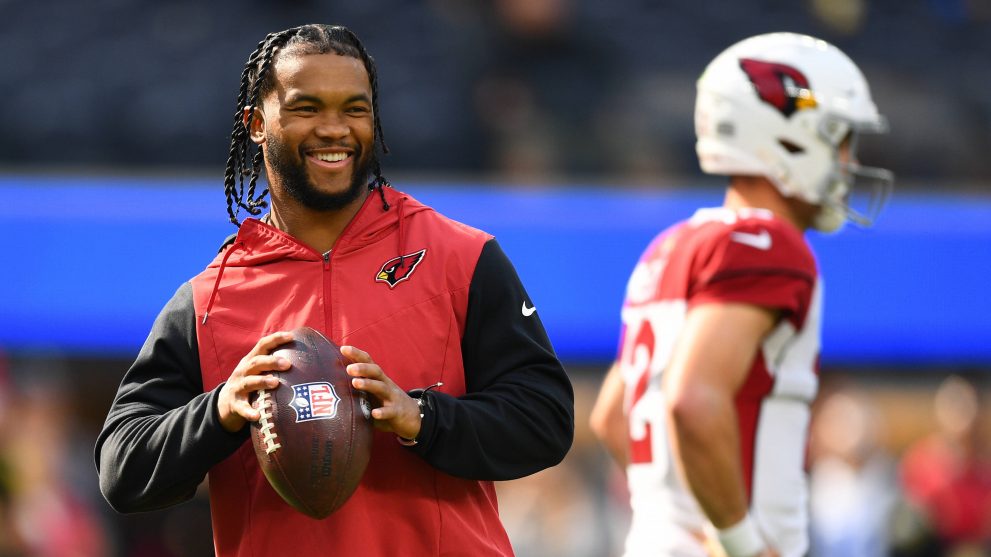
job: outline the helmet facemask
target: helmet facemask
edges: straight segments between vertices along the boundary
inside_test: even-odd
[[[860,138],[866,134],[881,134],[887,132],[887,122],[879,115],[876,121],[856,123],[835,115],[826,115],[821,120],[818,131],[821,139],[832,146],[834,160],[833,169],[825,178],[819,199],[814,201],[822,207],[813,224],[817,230],[828,232],[839,230],[847,220],[861,227],[871,227],[883,209],[893,189],[894,175],[889,170],[861,165],[858,161],[857,154]],[[846,154],[841,156],[845,148]]]

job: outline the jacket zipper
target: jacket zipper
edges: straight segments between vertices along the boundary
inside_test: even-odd
[[[323,263],[324,291],[324,307],[325,318],[324,331],[326,331],[327,336],[333,338],[332,322],[331,274],[332,271],[330,261],[332,250],[322,254]]]
[[[331,257],[335,250],[339,248],[340,241],[346,237],[356,222],[369,207],[377,202],[369,195],[356,213],[343,229],[329,251],[321,256],[323,260],[324,276],[324,281],[325,333],[335,342],[334,336],[332,315],[331,276],[332,270],[330,261]],[[342,337],[339,341],[344,342]]]

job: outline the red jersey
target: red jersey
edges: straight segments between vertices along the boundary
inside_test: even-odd
[[[626,388],[624,403],[630,432],[630,461],[628,476],[633,516],[626,547],[626,556],[707,555],[697,535],[712,528],[676,469],[667,439],[665,403],[661,380],[690,309],[700,303],[743,303],[780,310],[782,319],[764,340],[736,397],[741,457],[751,514],[774,547],[784,556],[802,555],[807,551],[808,491],[805,470],[805,454],[811,403],[818,389],[817,367],[820,342],[821,290],[814,257],[800,230],[763,209],[718,209],[700,209],[690,220],[679,223],[657,236],[642,256],[629,281],[622,313],[624,331],[618,357]]]

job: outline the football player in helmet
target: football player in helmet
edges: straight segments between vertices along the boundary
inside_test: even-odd
[[[591,417],[592,428],[626,470],[633,513],[625,556],[804,555],[808,550],[808,493],[804,463],[811,404],[817,392],[822,290],[815,259],[803,233],[809,229],[836,231],[847,221],[870,226],[891,190],[893,179],[889,171],[861,166],[855,155],[858,136],[886,129],[859,68],[836,47],[812,37],[785,32],[754,36],[728,48],[711,62],[698,81],[695,121],[699,161],[704,172],[730,176],[723,207],[702,209],[656,236],[631,274],[622,311],[623,335],[617,359],[606,378]],[[849,200],[855,189],[870,192],[866,206],[855,209]]]

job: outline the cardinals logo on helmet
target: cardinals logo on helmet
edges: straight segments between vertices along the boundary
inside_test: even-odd
[[[795,68],[787,65],[746,58],[740,60],[741,68],[753,84],[760,99],[774,107],[786,117],[791,117],[796,111],[816,107],[818,103],[812,93],[809,82],[805,75]]]
[[[377,274],[375,280],[379,282],[385,282],[392,288],[402,281],[409,279],[415,269],[423,259],[425,255],[426,248],[416,252],[391,259],[385,263]]]

